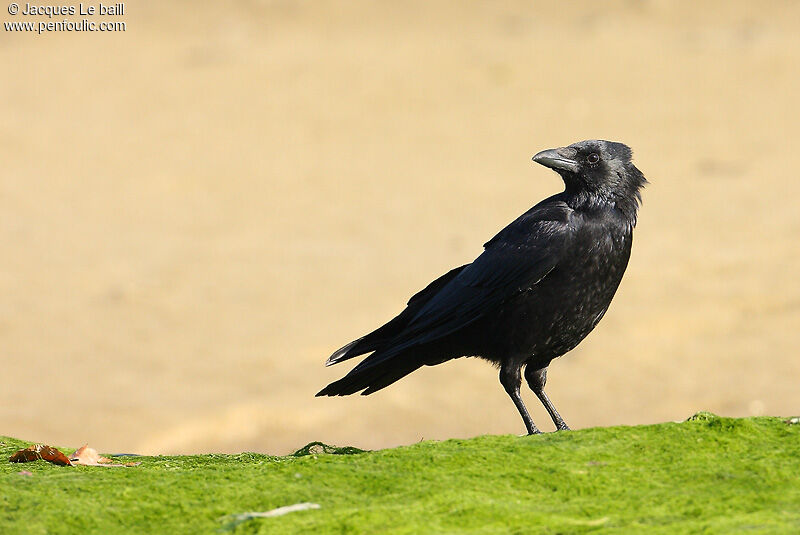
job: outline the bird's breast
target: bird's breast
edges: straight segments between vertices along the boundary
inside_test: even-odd
[[[630,232],[624,233],[608,231],[601,229],[591,229],[584,233],[578,233],[565,258],[543,279],[503,305],[493,327],[506,343],[501,352],[535,356],[545,363],[571,350],[596,326],[607,310],[624,274],[630,255],[632,239]]]

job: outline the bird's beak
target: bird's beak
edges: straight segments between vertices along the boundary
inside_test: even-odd
[[[542,151],[533,156],[532,160],[537,163],[556,170],[564,170],[572,172],[578,172],[578,162],[572,158],[576,155],[575,149],[566,148],[550,149]]]

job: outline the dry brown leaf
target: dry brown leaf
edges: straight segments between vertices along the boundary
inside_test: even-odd
[[[38,460],[43,460],[58,465],[72,465],[69,459],[59,450],[50,446],[42,444],[36,444],[26,448],[22,449],[13,454],[9,459],[10,462],[20,463],[25,462],[30,462]]]
[[[121,464],[111,464],[114,462],[111,459],[101,456],[95,449],[91,448],[87,444],[78,449],[69,458],[73,465],[95,466],[112,467],[135,466],[142,464],[139,462],[132,462]]]

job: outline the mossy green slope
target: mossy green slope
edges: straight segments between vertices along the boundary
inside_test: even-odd
[[[690,533],[800,533],[800,427],[776,418],[728,419],[706,415],[686,422],[634,427],[598,428],[528,437],[486,436],[468,440],[430,441],[395,449],[359,453],[355,450],[282,457],[256,454],[144,457],[136,468],[58,467],[40,461],[23,465],[4,462],[15,450],[28,444],[14,439],[0,439],[0,533],[193,533],[213,533],[224,529],[239,533]],[[318,503],[321,507],[273,518],[253,519],[235,525],[227,515],[266,510],[302,502]]]

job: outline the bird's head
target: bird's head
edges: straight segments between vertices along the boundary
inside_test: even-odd
[[[600,140],[586,140],[565,147],[541,151],[533,157],[533,161],[555,170],[564,180],[567,194],[610,202],[615,204],[635,222],[637,210],[641,199],[640,190],[647,182],[644,176],[631,162],[632,152],[630,148],[622,143]]]

